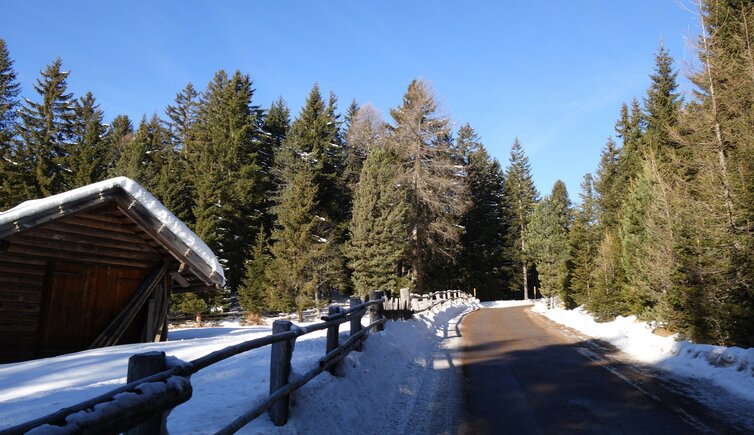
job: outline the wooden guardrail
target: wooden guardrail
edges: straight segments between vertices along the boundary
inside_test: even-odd
[[[388,319],[399,320],[406,320],[412,318],[414,314],[420,313],[429,310],[438,305],[454,299],[468,299],[472,297],[468,294],[459,290],[450,290],[438,291],[426,294],[418,294],[410,293],[409,289],[404,288],[394,297],[387,297],[384,304],[385,315]]]
[[[324,371],[334,372],[339,362],[353,350],[359,351],[370,330],[381,331],[391,310],[384,307],[393,303],[399,308],[402,299],[383,298],[383,292],[372,292],[368,301],[350,297],[348,310],[335,306],[329,307],[328,315],[322,317],[323,322],[302,327],[287,320],[277,320],[273,323],[272,334],[227,347],[188,362],[166,357],[165,352],[150,352],[134,355],[129,359],[127,383],[106,393],[39,418],[0,431],[0,435],[22,434],[34,429],[64,434],[115,434],[124,432],[130,435],[166,433],[166,419],[173,408],[189,400],[192,395],[190,375],[233,356],[266,346],[271,345],[269,397],[219,430],[216,434],[233,434],[266,411],[275,425],[283,425],[287,422],[290,394]],[[327,334],[325,355],[313,369],[289,383],[294,342],[299,337],[326,328]],[[470,297],[459,291],[445,291],[424,295],[406,295],[402,311],[414,312],[414,300],[420,312],[452,299]],[[349,339],[339,344],[339,326],[347,321],[351,326]],[[362,318],[368,311],[370,323],[362,327]]]

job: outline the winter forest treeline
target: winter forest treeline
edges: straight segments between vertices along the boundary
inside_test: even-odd
[[[535,188],[523,146],[515,139],[506,169],[488,153],[470,124],[457,128],[439,107],[428,84],[420,80],[410,83],[403,98],[385,121],[373,106],[352,101],[342,114],[335,94],[324,95],[315,83],[300,113],[292,115],[282,97],[263,109],[255,99],[250,75],[218,71],[203,90],[186,84],[163,114],[142,118],[137,124],[120,114],[107,125],[92,93],[77,98],[66,91],[67,74],[58,58],[43,70],[32,91],[22,99],[8,48],[0,39],[0,209],[121,174],[140,182],[206,241],[225,265],[228,291],[237,294],[242,307],[253,312],[297,310],[320,304],[335,291],[363,295],[372,290],[394,290],[407,286],[420,293],[447,288],[476,289],[481,299],[557,297],[571,308],[583,304],[602,320],[632,313],[700,342],[754,346],[754,73],[754,7],[747,0],[702,1],[697,17],[703,29],[697,41],[698,62],[689,76],[695,91],[683,97],[678,91],[678,72],[670,53],[660,46],[647,92],[619,108],[614,137],[607,140],[596,173],[584,175],[577,205],[571,203],[565,184],[559,180],[542,199]],[[209,294],[178,296],[175,307],[188,312],[201,311],[226,295]]]

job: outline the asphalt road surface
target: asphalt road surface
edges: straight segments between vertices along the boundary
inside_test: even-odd
[[[530,311],[528,307],[484,309],[468,314],[461,323],[460,330],[463,339],[461,353],[464,393],[464,410],[458,432],[468,434],[560,434],[565,433],[640,434],[738,433],[747,432],[732,425],[726,418],[684,394],[670,381],[625,361],[625,356],[607,344],[590,339]]]

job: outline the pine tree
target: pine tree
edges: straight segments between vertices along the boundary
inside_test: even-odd
[[[16,135],[16,126],[18,102],[17,98],[20,92],[20,86],[17,82],[12,60],[4,40],[0,37],[0,210],[5,210],[30,197],[31,191],[29,184],[21,169],[13,142]]]
[[[108,143],[105,139],[106,127],[103,123],[103,113],[91,92],[75,102],[74,107],[75,116],[73,120],[72,133],[72,144],[71,151],[66,157],[65,166],[69,168],[71,173],[67,175],[66,188],[70,189],[103,180],[107,173],[108,158],[112,153]]]
[[[30,174],[35,197],[48,196],[60,192],[65,189],[64,175],[69,168],[64,167],[64,161],[69,154],[72,123],[75,115],[73,95],[67,92],[67,78],[69,73],[62,70],[62,60],[57,58],[41,72],[41,77],[33,88],[39,94],[41,102],[37,103],[27,100],[20,110],[21,123],[18,128],[21,141],[17,154],[24,173]]]
[[[470,193],[470,206],[464,215],[460,223],[465,230],[460,239],[462,248],[458,258],[457,281],[458,287],[469,291],[476,288],[478,297],[487,300],[495,300],[508,297],[508,283],[511,277],[514,246],[512,246],[512,219],[510,207],[504,185],[504,174],[498,161],[491,158],[471,126],[467,124],[459,130],[455,148],[461,150],[466,169],[468,189]]]
[[[426,284],[428,267],[433,257],[443,259],[454,259],[459,247],[460,228],[457,224],[468,205],[468,192],[461,176],[462,169],[452,163],[449,152],[450,126],[448,118],[440,115],[437,104],[429,87],[425,82],[414,80],[408,87],[401,106],[390,110],[395,124],[388,138],[388,145],[400,151],[404,162],[405,172],[403,184],[409,188],[410,219],[413,242],[411,247],[412,271],[416,290],[423,293],[429,290]]]
[[[402,272],[408,257],[408,201],[406,188],[400,185],[400,160],[394,149],[377,148],[370,153],[365,162],[354,196],[353,214],[350,224],[350,239],[346,250],[350,267],[353,271],[352,277],[356,294],[363,296],[374,290],[393,291],[408,284]]]
[[[529,259],[527,255],[527,235],[526,230],[538,199],[538,194],[531,175],[530,164],[521,144],[517,137],[512,145],[509,163],[505,178],[505,187],[510,199],[513,213],[514,238],[517,252],[514,261],[521,273],[518,277],[511,280],[511,290],[521,289],[523,298],[527,299],[530,286],[529,279]]]

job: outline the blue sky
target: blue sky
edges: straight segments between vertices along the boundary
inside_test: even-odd
[[[576,199],[581,176],[596,169],[600,149],[610,135],[621,103],[646,92],[658,44],[662,39],[683,74],[695,59],[687,41],[698,32],[694,16],[681,8],[675,0],[471,1],[290,1],[129,1],[125,2],[75,1],[0,1],[5,16],[0,34],[7,42],[26,97],[34,99],[32,86],[41,68],[59,55],[70,72],[69,89],[79,95],[92,90],[109,120],[121,112],[138,121],[142,114],[162,113],[178,91],[189,81],[202,89],[219,68],[248,72],[255,82],[257,103],[266,107],[281,94],[296,114],[315,80],[324,89],[336,92],[343,112],[352,98],[374,104],[389,119],[388,110],[400,103],[407,84],[417,76],[431,82],[447,112],[459,125],[468,122],[478,131],[491,154],[506,164],[513,139],[519,137],[530,158],[537,188],[546,194],[558,177],[567,183],[571,197]]]

